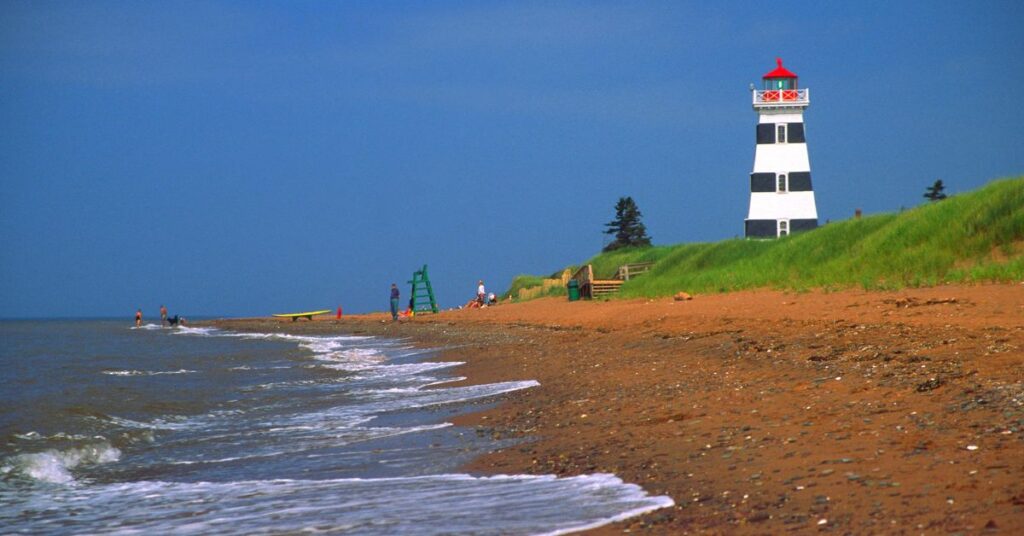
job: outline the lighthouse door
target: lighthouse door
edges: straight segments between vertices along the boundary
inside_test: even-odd
[[[778,220],[777,225],[778,225],[777,230],[777,236],[781,237],[789,234],[788,220]]]

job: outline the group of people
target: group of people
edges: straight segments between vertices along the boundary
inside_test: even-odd
[[[186,319],[177,315],[169,318],[167,309],[162,303],[160,306],[161,325],[167,325],[171,326],[184,325],[186,324]],[[143,314],[140,307],[136,312],[135,317],[135,323],[136,327],[141,327],[143,323]]]
[[[463,306],[465,308],[478,308],[498,304],[497,298],[494,293],[487,293],[483,280],[479,280],[477,289],[476,298],[472,299]],[[400,317],[409,317],[414,314],[413,307],[413,302],[410,298],[408,309],[404,312],[399,313],[400,296],[400,292],[396,284],[392,283],[390,291],[390,310],[393,321],[398,321]]]
[[[477,294],[475,299],[471,300],[465,304],[464,308],[479,308],[497,304],[497,296],[493,293],[488,294],[485,288],[483,280],[478,280]]]

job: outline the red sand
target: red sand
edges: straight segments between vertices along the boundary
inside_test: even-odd
[[[594,533],[750,533],[815,532],[908,534],[958,532],[1024,533],[1024,285],[943,286],[894,292],[787,293],[763,291],[702,296],[679,302],[669,299],[571,303],[554,299],[421,316],[395,325],[381,314],[294,323],[274,320],[222,321],[227,327],[352,332],[413,337],[425,344],[453,346],[444,356],[468,362],[458,372],[474,382],[537,379],[542,386],[510,395],[498,408],[462,418],[459,423],[497,437],[522,436],[533,440],[477,459],[469,469],[480,472],[577,474],[606,471],[676,500],[677,506],[599,529]]]

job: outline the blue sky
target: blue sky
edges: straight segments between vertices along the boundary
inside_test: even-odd
[[[917,206],[926,186],[941,178],[951,193],[973,190],[993,179],[1024,173],[1024,31],[1024,3],[1010,2],[457,2],[6,2],[0,9],[0,317],[131,315],[138,306],[151,316],[165,302],[173,314],[253,315],[342,306],[351,313],[385,309],[390,282],[404,283],[427,262],[442,306],[454,306],[472,297],[478,279],[501,291],[517,273],[549,273],[599,252],[618,196],[634,197],[655,244],[714,241],[743,235],[756,122],[748,89],[782,57],[812,94],[805,121],[820,221]]]

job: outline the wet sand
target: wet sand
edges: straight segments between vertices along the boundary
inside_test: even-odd
[[[524,443],[477,458],[467,470],[482,473],[576,474],[606,471],[676,500],[677,506],[590,531],[595,534],[642,533],[777,534],[786,532],[885,533],[1024,533],[1024,284],[938,287],[891,292],[856,291],[792,293],[765,291],[696,296],[688,302],[669,299],[576,302],[554,299],[421,316],[396,324],[383,314],[292,322],[269,318],[216,321],[224,328],[321,333],[361,333],[410,338],[419,344],[448,347],[442,357],[467,362],[456,371],[473,383],[535,379],[542,386],[508,395],[498,407],[459,418],[459,423],[498,438],[523,437]]]

